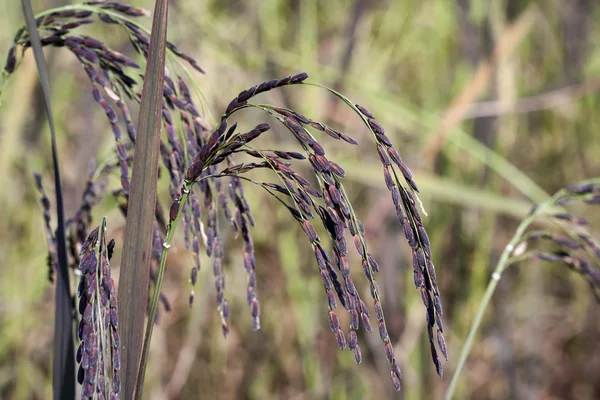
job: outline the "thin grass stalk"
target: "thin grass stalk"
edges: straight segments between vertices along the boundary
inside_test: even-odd
[[[504,249],[502,254],[495,268],[479,306],[476,314],[469,330],[468,335],[462,348],[458,359],[456,368],[454,372],[447,391],[445,395],[445,400],[451,400],[456,392],[459,379],[467,359],[471,351],[480,326],[488,306],[504,271],[512,263],[510,257],[515,250],[518,244],[522,242],[524,234],[539,214],[540,214],[562,194],[562,190],[545,203],[544,203],[522,221],[518,227],[513,237]]]
[[[22,0],[22,7],[40,79],[44,102],[51,133],[51,144],[56,196],[57,218],[56,241],[58,260],[58,268],[55,292],[55,319],[54,326],[55,330],[53,354],[53,393],[54,399],[75,399],[75,358],[73,340],[73,327],[72,308],[65,234],[64,211],[62,196],[62,191],[54,122],[51,108],[49,79],[46,67],[40,38],[30,0]]]
[[[143,382],[136,382],[143,345],[143,340],[150,341],[150,337],[144,338],[140,334],[143,328],[147,299],[152,246],[152,238],[157,190],[157,178],[165,65],[168,0],[157,0],[155,4],[146,75],[144,80],[136,142],[136,149],[133,161],[131,185],[122,256],[119,294],[121,329],[123,363],[122,374],[124,398],[128,399],[141,397]]]
[[[149,312],[144,338],[144,342],[137,381],[138,383],[135,398],[137,400],[141,399],[149,352],[150,344],[156,317],[164,275],[166,268],[166,264],[168,253],[172,243],[173,237],[182,213],[183,207],[187,201],[191,184],[185,184],[181,197],[178,204],[176,217],[169,223],[161,254],[160,262],[158,270]]]

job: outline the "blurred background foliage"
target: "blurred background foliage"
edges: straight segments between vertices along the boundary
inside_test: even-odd
[[[293,87],[265,95],[264,102],[286,105],[356,137],[368,152],[329,141],[325,148],[346,170],[349,190],[383,270],[380,277],[389,329],[404,375],[402,394],[393,392],[383,348],[376,333],[360,335],[364,363],[356,367],[351,351],[339,351],[327,324],[326,302],[309,244],[289,215],[262,192],[246,189],[258,225],[253,232],[257,248],[258,287],[262,305],[262,331],[253,334],[245,298],[245,280],[239,240],[229,236],[226,242],[226,292],[232,305],[231,334],[226,340],[221,335],[209,262],[205,260],[192,310],[188,306],[190,258],[180,238],[170,253],[164,291],[173,309],[162,313],[153,340],[145,394],[148,399],[359,399],[382,398],[429,399],[441,398],[497,257],[532,204],[572,182],[600,175],[599,95],[600,83],[600,5],[590,0],[253,0],[172,0],[168,37],[197,59],[208,74],[195,76],[204,98],[205,114],[210,125],[239,91],[263,81],[306,70],[312,81],[333,87],[374,112],[415,174],[429,216],[426,220],[444,304],[449,358],[443,380],[437,377],[430,359],[421,301],[413,287],[409,251],[381,175],[381,168],[367,133],[358,118],[324,92],[312,87]],[[564,268],[527,261],[505,272],[463,375],[458,398],[489,399],[600,399],[600,311],[584,281]],[[52,174],[47,126],[31,52],[3,91],[0,119],[0,399],[50,399],[53,290],[47,280],[45,234],[32,173]],[[101,160],[114,151],[113,136],[102,112],[95,106],[83,71],[65,50],[47,51],[60,149],[67,214],[79,204],[91,158]],[[0,21],[0,54],[6,54],[16,31],[23,23],[19,2],[6,2]],[[96,224],[107,214],[111,235],[121,244],[124,220],[109,195],[94,212]],[[113,28],[96,24],[78,29],[103,41],[131,55],[126,37]],[[293,150],[293,141],[278,127],[269,136],[278,146]],[[66,0],[34,0],[36,11],[65,4]],[[247,110],[239,121],[249,128],[264,116]],[[132,4],[152,9],[151,0],[136,0]],[[600,219],[583,209],[593,223]],[[353,259],[356,273],[360,273],[359,260]]]

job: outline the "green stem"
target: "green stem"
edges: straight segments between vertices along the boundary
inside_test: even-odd
[[[518,227],[513,237],[509,243],[505,248],[497,264],[480,304],[466,340],[461,350],[456,367],[445,396],[446,400],[452,399],[455,393],[460,375],[472,348],[476,336],[486,310],[491,300],[503,272],[515,259],[510,258],[516,248],[522,241],[528,228],[540,214],[556,211],[556,202],[567,193],[565,190],[560,190],[548,200],[540,205],[524,219]]]
[[[159,302],[160,294],[166,268],[166,263],[169,249],[184,206],[188,198],[190,189],[193,183],[186,182],[184,191],[179,203],[179,207],[176,218],[168,226],[165,240],[163,244],[162,252],[152,299],[149,312],[146,329],[144,337],[144,342],[137,380],[137,388],[135,394],[135,400],[141,400],[147,363],[149,354],[150,343]]]
[[[516,247],[521,241],[522,237],[529,226],[536,218],[537,214],[533,213],[523,220],[517,229],[510,243],[506,246],[496,267],[492,274],[492,278],[489,283],[480,304],[466,340],[461,350],[456,367],[445,396],[446,400],[452,399],[455,393],[460,375],[472,348],[476,336],[486,310],[494,293],[503,272],[508,267],[510,257]]]

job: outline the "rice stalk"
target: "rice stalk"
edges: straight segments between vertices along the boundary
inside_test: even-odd
[[[458,385],[458,381],[471,349],[486,310],[504,271],[511,265],[524,260],[538,260],[569,268],[582,276],[587,282],[596,299],[600,304],[600,247],[586,228],[588,224],[586,220],[570,213],[563,207],[578,203],[586,203],[590,205],[597,205],[600,192],[600,180],[595,179],[589,181],[578,183],[560,190],[547,201],[533,207],[530,213],[519,225],[513,237],[504,250],[493,272],[458,359],[456,368],[445,396],[448,400],[453,398]],[[548,231],[528,231],[532,225],[541,222],[554,225],[564,233],[559,233]],[[551,253],[539,249],[527,250],[540,239],[550,241],[555,248]]]
[[[225,291],[225,277],[222,265],[225,248],[222,233],[218,225],[219,214],[223,215],[232,231],[243,238],[242,259],[247,275],[246,297],[254,330],[260,329],[260,306],[252,230],[255,220],[245,194],[245,184],[256,185],[265,190],[287,209],[306,235],[317,263],[328,305],[327,318],[338,348],[351,350],[357,365],[363,360],[358,332],[361,322],[367,332],[372,332],[371,311],[356,287],[350,266],[349,255],[353,246],[360,257],[363,274],[367,280],[377,327],[390,368],[391,382],[397,391],[401,386],[401,373],[389,336],[376,276],[380,267],[367,245],[364,226],[355,211],[343,182],[346,172],[342,166],[329,158],[320,136],[358,146],[354,138],[290,109],[267,104],[253,103],[255,96],[281,87],[318,84],[307,83],[308,74],[302,73],[264,82],[242,91],[229,103],[215,127],[210,127],[203,118],[189,88],[193,84],[176,69],[165,72],[162,95],[158,97],[162,132],[158,148],[161,161],[159,171],[169,182],[170,199],[167,223],[158,201],[154,216],[144,233],[152,237],[152,252],[158,263],[158,270],[147,273],[154,285],[138,384],[142,383],[151,333],[160,302],[169,307],[161,293],[168,253],[177,225],[182,221],[186,247],[191,252],[190,285],[190,306],[194,299],[194,288],[200,269],[201,247],[212,260],[217,309],[221,318],[223,336],[228,334],[229,305]],[[121,187],[111,193],[119,199],[121,208],[127,219],[131,218],[129,196],[135,181],[131,179],[131,165],[136,148],[140,149],[139,131],[133,125],[128,103],[141,103],[140,80],[136,74],[140,66],[128,57],[107,47],[99,40],[80,34],[77,30],[82,26],[99,22],[117,26],[127,35],[135,51],[146,59],[150,56],[148,32],[133,20],[148,13],[138,8],[114,2],[93,1],[80,6],[63,7],[39,15],[37,22],[44,46],[64,48],[74,55],[89,78],[92,96],[108,120],[115,143],[114,162],[108,163],[93,176],[95,180],[118,172]],[[438,353],[448,359],[443,332],[441,300],[432,259],[431,248],[421,215],[424,210],[418,196],[418,187],[410,170],[373,114],[335,91],[325,88],[354,110],[371,134],[383,169],[383,177],[413,256],[413,279],[424,304],[432,359],[438,373],[442,376],[442,366]],[[253,108],[272,117],[291,134],[300,150],[284,149],[260,149],[254,141],[269,132],[272,127],[264,122],[245,132],[236,124],[230,126],[228,119],[238,111]],[[73,221],[75,241],[90,223],[89,211],[104,192],[102,185],[91,179],[80,212]],[[31,41],[25,31],[18,31],[2,76],[13,74]],[[202,72],[197,61],[167,41],[168,54]],[[250,177],[252,171],[271,170],[277,182],[260,182]],[[295,163],[309,164],[313,176],[309,179],[298,172]],[[338,314],[344,310],[349,314],[350,327],[341,327]],[[320,237],[314,224],[321,224],[327,236]],[[347,237],[353,240],[348,246]]]

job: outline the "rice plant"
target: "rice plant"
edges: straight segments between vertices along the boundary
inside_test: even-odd
[[[168,179],[170,198],[157,200],[152,225],[152,261],[157,267],[148,274],[153,290],[147,304],[148,322],[136,396],[140,396],[152,330],[161,304],[166,312],[170,307],[167,297],[161,292],[169,252],[179,225],[192,260],[189,270],[189,305],[194,306],[202,253],[211,259],[217,309],[224,338],[230,333],[230,308],[223,265],[225,253],[231,253],[221,223],[242,239],[241,258],[247,275],[246,300],[254,331],[261,329],[261,314],[270,310],[261,307],[253,233],[258,227],[245,193],[249,190],[263,190],[286,209],[308,240],[302,249],[309,249],[323,286],[332,343],[351,351],[357,364],[363,359],[358,333],[361,325],[370,334],[376,322],[394,389],[400,390],[402,375],[386,323],[381,294],[376,278],[380,270],[376,255],[368,248],[366,231],[344,185],[345,169],[328,155],[327,142],[334,140],[349,146],[359,145],[357,140],[336,128],[283,106],[261,103],[255,96],[280,89],[296,90],[301,86],[314,86],[330,93],[351,110],[369,133],[373,142],[361,144],[379,155],[385,184],[412,255],[414,284],[425,307],[426,327],[431,357],[438,375],[443,376],[442,359],[449,360],[442,321],[443,313],[429,239],[422,216],[425,212],[411,171],[372,112],[332,89],[319,85],[302,72],[257,84],[242,91],[222,110],[215,110],[220,117],[214,126],[209,124],[197,99],[198,85],[187,68],[205,73],[197,61],[172,42],[166,44],[172,67],[165,70],[164,85],[159,96],[161,107],[160,167],[155,179]],[[109,47],[102,40],[80,33],[87,24],[107,24],[128,38],[137,55],[147,62],[151,57],[150,32],[137,21],[151,14],[146,10],[117,2],[92,1],[39,13],[35,20],[41,46],[67,49],[84,70],[89,81],[88,90],[109,123],[115,143],[114,154],[107,162],[91,163],[80,205],[65,222],[69,267],[79,280],[77,292],[77,340],[78,379],[82,398],[129,398],[121,389],[122,358],[117,292],[109,266],[115,242],[107,239],[106,221],[93,222],[91,210],[107,195],[117,200],[124,217],[128,217],[134,157],[138,135],[134,115],[143,98],[142,87],[147,80],[146,71],[132,58]],[[600,248],[585,220],[565,209],[575,200],[593,206],[600,203],[600,186],[595,180],[570,186],[532,210],[504,250],[462,351],[446,396],[451,399],[482,317],[504,270],[513,263],[536,260],[571,269],[583,277],[600,300]],[[53,228],[50,200],[39,175],[34,178],[40,197],[48,248],[47,262],[50,281],[55,280],[59,266],[57,231]],[[0,78],[0,94],[34,40],[25,27],[16,33]],[[276,129],[285,131],[295,142],[294,148],[263,148],[258,140]],[[359,293],[351,270],[352,246],[346,242],[352,239],[370,294]],[[243,122],[231,123],[241,110],[251,110],[264,117],[266,122],[242,128]],[[119,176],[120,187],[110,187],[110,177]],[[343,326],[338,315],[346,312],[350,325]],[[533,224],[541,224],[543,229],[531,230]]]
[[[380,124],[369,110],[333,90],[308,81],[308,75],[303,73],[263,82],[240,92],[221,114],[220,122],[215,127],[207,126],[190,88],[195,86],[186,72],[185,64],[203,73],[199,63],[168,41],[169,56],[179,64],[179,69],[165,72],[162,100],[161,174],[168,175],[171,198],[166,219],[158,199],[153,226],[153,257],[160,267],[150,275],[155,287],[147,318],[155,321],[167,256],[177,226],[181,221],[187,249],[192,252],[190,306],[194,300],[194,288],[200,268],[200,254],[203,250],[213,261],[217,309],[221,319],[223,337],[229,332],[229,305],[225,292],[225,277],[222,266],[225,245],[218,221],[220,217],[226,219],[231,230],[243,238],[243,262],[248,276],[246,297],[254,330],[260,329],[260,307],[252,231],[256,223],[244,194],[247,188],[264,190],[284,206],[306,235],[315,257],[328,306],[328,321],[338,348],[352,350],[357,365],[361,363],[362,355],[357,333],[361,323],[370,334],[372,328],[369,307],[357,289],[351,275],[347,238],[351,237],[368,283],[377,327],[389,364],[393,387],[400,391],[402,375],[389,337],[376,278],[380,266],[368,249],[364,226],[355,212],[343,183],[345,172],[342,166],[327,157],[323,142],[333,139],[357,146],[356,140],[332,127],[287,108],[253,102],[255,95],[288,86],[318,86],[333,94],[350,108],[371,134],[383,168],[383,176],[413,255],[414,283],[424,303],[432,359],[438,374],[442,377],[442,365],[438,352],[447,360],[442,320],[442,308],[428,236],[421,216],[422,206],[412,174]],[[115,160],[91,169],[89,181],[79,208],[66,224],[70,267],[81,274],[79,309],[82,317],[79,327],[79,383],[83,385],[82,398],[119,395],[118,371],[120,366],[115,290],[110,278],[109,257],[115,242],[106,243],[104,223],[87,234],[92,225],[90,209],[106,194],[106,181],[111,174],[119,173],[121,185],[109,194],[119,199],[126,217],[130,190],[130,172],[137,136],[129,104],[141,102],[140,88],[145,76],[136,77],[140,66],[129,57],[107,47],[102,41],[79,33],[79,27],[94,23],[112,24],[126,35],[137,53],[147,60],[150,46],[149,32],[136,22],[135,18],[149,15],[148,11],[116,2],[94,1],[47,11],[36,17],[41,46],[65,48],[78,60],[88,76],[91,95],[107,118],[115,140]],[[272,128],[264,122],[246,131],[227,120],[242,109],[254,109],[280,124],[297,142],[297,149],[265,149],[255,146],[254,141]],[[15,72],[24,53],[32,45],[28,32],[24,27],[16,34],[2,74],[4,82]],[[49,202],[38,175],[36,180],[42,199],[49,248],[48,261],[50,278],[56,270],[56,240],[50,223]],[[259,169],[270,170],[273,181],[258,181],[250,173]],[[350,327],[340,326],[338,303],[350,317]],[[301,176],[298,162],[310,166],[312,177]],[[149,342],[147,333],[141,367],[143,376]],[[328,238],[320,238],[313,223],[321,224]]]
[[[452,399],[455,394],[457,383],[474,341],[481,321],[504,271],[511,265],[526,261],[537,260],[553,265],[569,269],[580,275],[588,284],[597,302],[600,303],[600,244],[593,236],[587,220],[576,215],[570,208],[577,203],[597,207],[600,203],[600,181],[596,179],[571,185],[559,191],[545,202],[534,206],[527,217],[521,222],[512,239],[506,246],[493,273],[458,359],[458,363],[446,394],[446,399]],[[541,225],[543,229],[531,230],[533,225]]]

